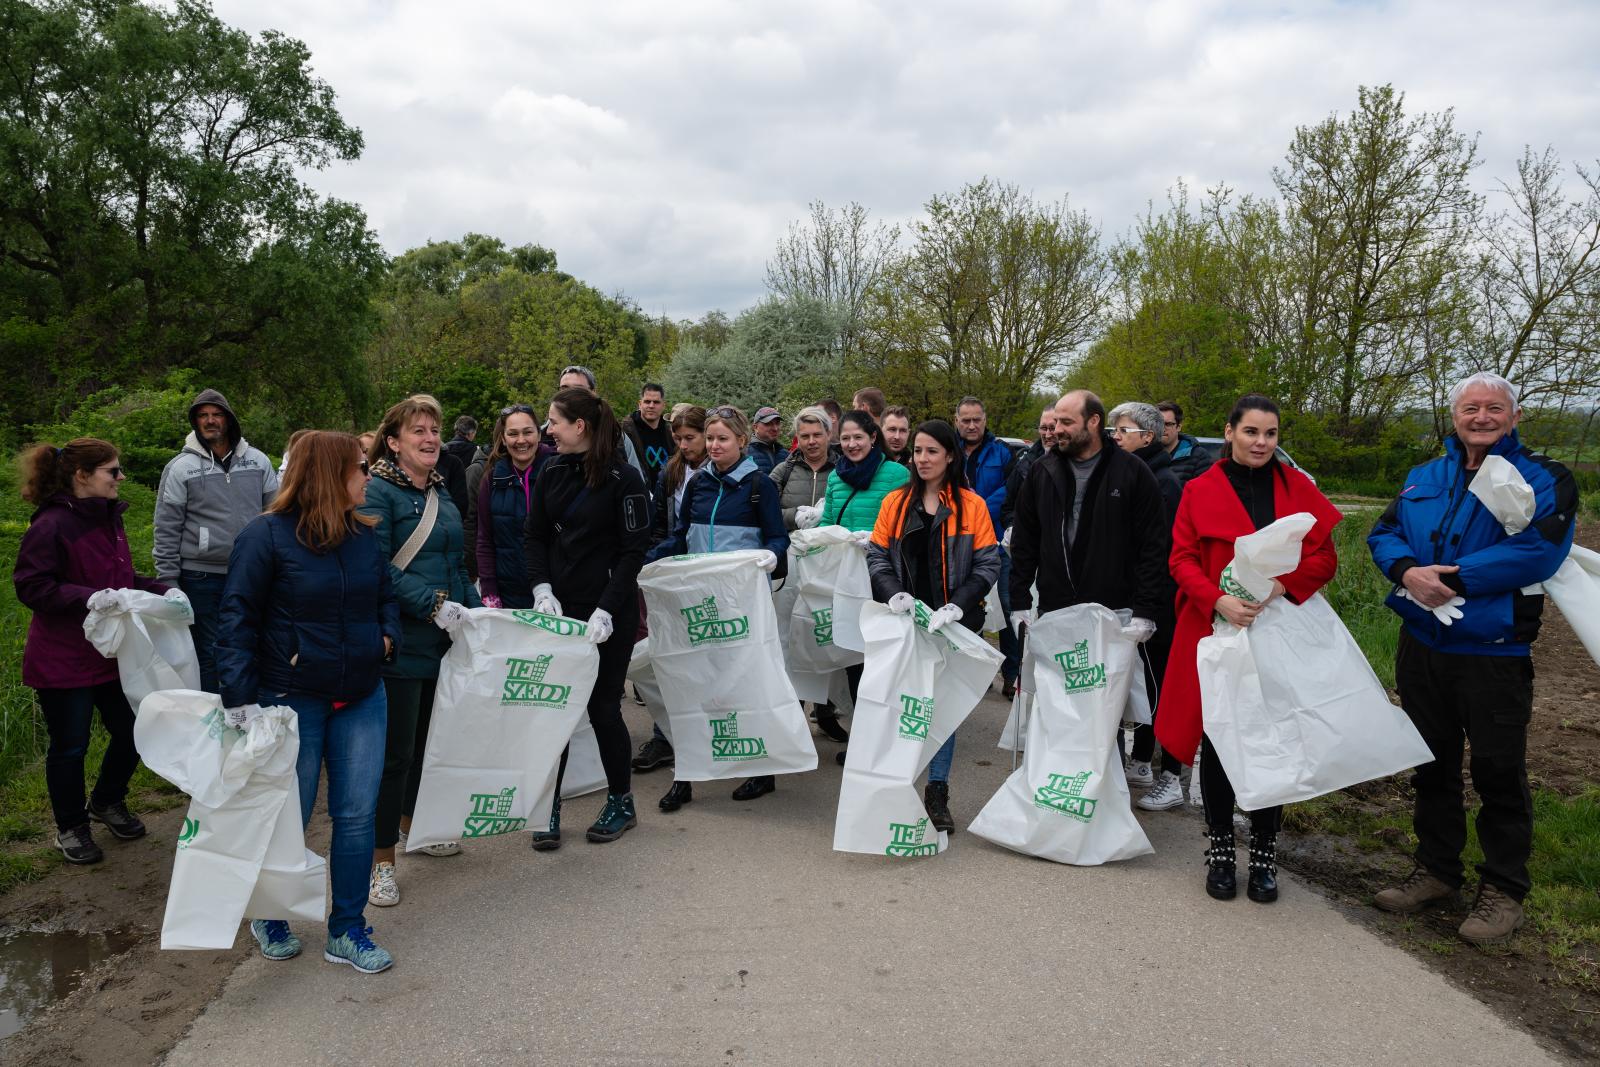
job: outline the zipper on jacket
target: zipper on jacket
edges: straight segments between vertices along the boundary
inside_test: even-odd
[[[706,552],[715,553],[715,530],[716,518],[724,490],[723,482],[719,476],[718,481],[718,492],[711,511],[709,522],[708,547]]]

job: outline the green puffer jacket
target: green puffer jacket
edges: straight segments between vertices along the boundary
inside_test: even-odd
[[[898,463],[886,459],[879,464],[866,488],[857,490],[843,481],[837,471],[830,473],[826,486],[826,501],[820,525],[840,525],[851,531],[869,531],[874,528],[883,500],[887,494],[909,482],[910,476],[907,468]]]
[[[444,486],[442,477],[435,471],[430,480],[439,495],[438,514],[431,533],[404,573],[390,563],[389,572],[401,614],[402,641],[394,662],[385,668],[384,676],[399,678],[433,678],[438,675],[440,661],[451,645],[450,637],[431,621],[439,605],[449,599],[469,607],[482,607],[478,594],[468,577],[464,559],[464,535],[461,517]],[[422,518],[426,493],[413,485],[407,475],[386,458],[373,465],[362,511],[381,520],[375,530],[383,558],[390,559],[406,542]]]

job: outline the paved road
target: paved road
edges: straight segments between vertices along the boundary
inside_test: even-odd
[[[403,905],[367,914],[399,962],[386,974],[369,978],[322,962],[316,950],[288,963],[246,962],[168,1060],[168,1065],[425,1064],[912,1064],[971,1063],[1310,1064],[1555,1063],[1527,1036],[1399,950],[1384,944],[1292,878],[1274,906],[1205,897],[1198,816],[1189,809],[1143,817],[1157,854],[1106,868],[1071,868],[1012,854],[961,832],[948,853],[925,861],[899,861],[833,853],[830,844],[839,773],[830,742],[820,741],[822,770],[781,780],[778,792],[748,805],[728,800],[731,784],[698,785],[695,803],[669,817],[654,810],[666,772],[639,777],[644,822],[619,843],[596,847],[576,839],[554,854],[532,853],[523,837],[472,843],[460,858],[402,860]],[[1005,710],[990,698],[960,735],[951,806],[963,828],[1004,778],[1010,757],[994,748]],[[590,796],[569,804],[580,829],[600,802]],[[629,705],[636,737],[648,722]]]

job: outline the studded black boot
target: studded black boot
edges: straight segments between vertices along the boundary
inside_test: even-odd
[[[1278,897],[1276,854],[1276,836],[1251,834],[1249,852],[1249,869],[1247,896],[1253,901],[1264,903],[1275,901]]]
[[[1212,829],[1208,831],[1209,845],[1206,855],[1207,868],[1206,889],[1208,895],[1219,900],[1231,900],[1237,895],[1236,870],[1236,844],[1233,830],[1229,828],[1225,830]]]

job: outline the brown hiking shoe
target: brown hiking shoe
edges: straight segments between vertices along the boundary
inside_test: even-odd
[[[1525,921],[1522,905],[1493,884],[1485,882],[1480,885],[1478,898],[1471,912],[1457,932],[1465,940],[1479,946],[1496,945],[1508,942]]]
[[[1399,886],[1385,889],[1375,894],[1373,902],[1378,909],[1401,914],[1412,914],[1430,904],[1456,901],[1458,892],[1418,864]]]

